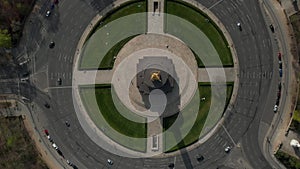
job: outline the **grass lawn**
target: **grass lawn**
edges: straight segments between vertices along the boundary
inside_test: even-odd
[[[99,66],[99,69],[112,69],[114,64],[115,59],[113,58],[117,56],[119,52],[126,43],[135,37],[136,36],[132,36],[130,37],[129,37],[119,42],[109,50],[102,60]]]
[[[102,114],[105,119],[109,124],[112,127],[119,132],[125,135],[130,137],[141,138],[146,138],[147,136],[147,127],[146,123],[139,123],[131,121],[121,115],[116,108],[112,99],[111,90],[111,88],[106,87],[108,88],[99,87],[101,88],[96,88],[95,92],[97,100],[98,105]]]
[[[292,122],[290,126],[290,129],[298,133],[300,132],[300,112],[299,110],[295,110],[293,116]]]
[[[147,145],[146,139],[141,139],[146,137],[147,137],[147,130],[146,119],[136,115],[135,117],[133,112],[131,118],[143,118],[138,120],[146,123],[140,123],[134,122],[123,117],[117,110],[113,102],[112,98],[111,89],[110,85],[98,85],[95,87],[80,87],[80,92],[83,103],[90,117],[98,128],[102,130],[103,133],[116,142],[130,149],[142,152],[146,152],[146,143]],[[139,137],[140,139],[135,139]],[[96,95],[96,100],[95,97],[95,93]],[[129,137],[122,137],[127,136]]]
[[[105,15],[103,17],[97,24],[94,31],[90,32],[93,33],[97,30],[99,29],[106,24],[119,18],[129,15],[137,13],[142,13],[147,12],[147,1],[145,0],[134,0],[126,2],[119,7],[110,11]]]
[[[293,115],[293,120],[294,120],[300,123],[300,111],[299,110],[295,110],[294,114]]]
[[[86,69],[92,69],[105,68],[109,68],[114,57],[119,51],[124,44],[132,37],[141,34],[145,33],[147,28],[147,23],[146,13],[139,13],[142,12],[146,12],[146,8],[147,4],[146,1],[135,1],[127,3],[121,7],[116,9],[111,12],[101,20],[95,28],[90,34],[85,43],[81,55],[79,69],[83,70]],[[102,62],[103,58],[106,60]]]
[[[210,103],[211,97],[211,89],[210,85],[201,86],[199,82],[198,86],[200,94],[200,98],[198,100],[203,97],[207,98],[206,99],[205,101],[200,103],[199,108],[199,110],[197,116],[196,121],[193,126],[189,133],[175,146],[169,150],[165,150],[169,152],[174,151],[187,146],[193,143],[198,140],[199,136],[200,136],[201,130],[204,124],[209,111],[208,111],[210,107],[211,101]],[[166,130],[173,124],[176,119],[178,115],[178,114],[163,119],[164,130]],[[164,139],[165,142],[172,142],[174,138],[173,133],[167,132],[166,131],[166,135]],[[192,100],[184,109],[188,109],[189,108],[194,104]],[[187,123],[186,121],[181,127],[184,128]],[[194,113],[185,112],[185,114],[190,114],[192,115]]]
[[[198,88],[200,93],[199,100],[204,97],[206,98],[205,101],[201,101],[199,106],[199,110],[197,116],[196,121],[190,131],[177,145],[172,148],[168,150],[165,151],[170,152],[171,152],[185,147],[192,144],[198,140],[200,136],[201,132],[206,120],[211,104],[211,96],[212,98],[211,92],[211,88],[210,84],[204,83],[198,83]],[[167,130],[175,121],[178,115],[179,114],[177,114],[170,117],[164,119],[163,123],[164,127],[164,130]],[[227,86],[227,90],[226,105],[229,103],[231,96],[233,88],[233,84],[229,83]],[[166,133],[165,142],[170,142],[174,141],[174,139],[172,135],[174,135],[173,133],[167,132]],[[194,104],[192,100],[185,108],[185,109],[190,107]],[[184,127],[184,123],[183,122],[183,126],[180,127]]]
[[[200,11],[194,7],[182,1],[168,0],[166,3],[166,13],[170,14],[175,15],[188,21],[194,24],[197,28],[203,32],[210,41],[217,52],[224,67],[225,66],[233,66],[233,62],[231,52],[229,48],[228,49],[228,44],[224,36],[221,31],[216,25],[213,21],[207,22],[208,16]],[[166,15],[166,32],[178,36],[179,32],[175,32],[180,28],[186,32],[192,34],[197,32],[185,28],[181,23],[179,23],[178,19],[173,19],[170,15]],[[190,44],[196,44],[200,47],[204,43],[199,38],[197,43],[192,40],[194,38],[184,38],[178,37],[186,42],[192,49],[196,55],[196,56],[200,55],[196,49],[190,46]],[[213,62],[209,62],[204,64],[198,61],[199,67],[210,66],[223,66],[221,65],[215,65],[219,63]],[[177,30],[173,30],[174,26]],[[183,27],[178,27],[181,25]],[[180,32],[181,34],[185,32]]]

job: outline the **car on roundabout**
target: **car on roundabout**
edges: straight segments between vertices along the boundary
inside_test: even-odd
[[[197,161],[200,162],[204,160],[204,156],[200,154],[196,156]]]
[[[240,22],[239,23],[238,21],[237,26],[240,31],[242,31],[242,27]]]
[[[55,47],[55,42],[51,41],[49,45],[50,50],[51,49]]]
[[[114,162],[110,159],[107,159],[107,163],[110,165],[113,165]]]
[[[50,16],[51,12],[50,10],[47,10],[45,16],[48,17]]]
[[[227,148],[226,146],[224,150],[227,154],[228,153],[231,151],[231,147],[230,146],[227,146]]]
[[[278,105],[274,105],[273,111],[274,111],[275,114],[278,110]]]

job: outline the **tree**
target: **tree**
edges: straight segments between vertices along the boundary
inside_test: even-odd
[[[0,47],[10,48],[12,44],[11,41],[11,35],[9,34],[7,29],[6,29],[1,30],[0,28]]]

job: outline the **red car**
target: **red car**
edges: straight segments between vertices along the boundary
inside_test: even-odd
[[[45,129],[44,132],[48,137],[49,133],[47,129]]]
[[[278,53],[278,57],[279,61],[281,61],[281,57],[282,55],[279,51]]]

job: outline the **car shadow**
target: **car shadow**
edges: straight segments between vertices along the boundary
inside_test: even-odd
[[[294,153],[298,156],[296,157],[300,157],[300,149],[297,147],[293,147],[294,151]]]

